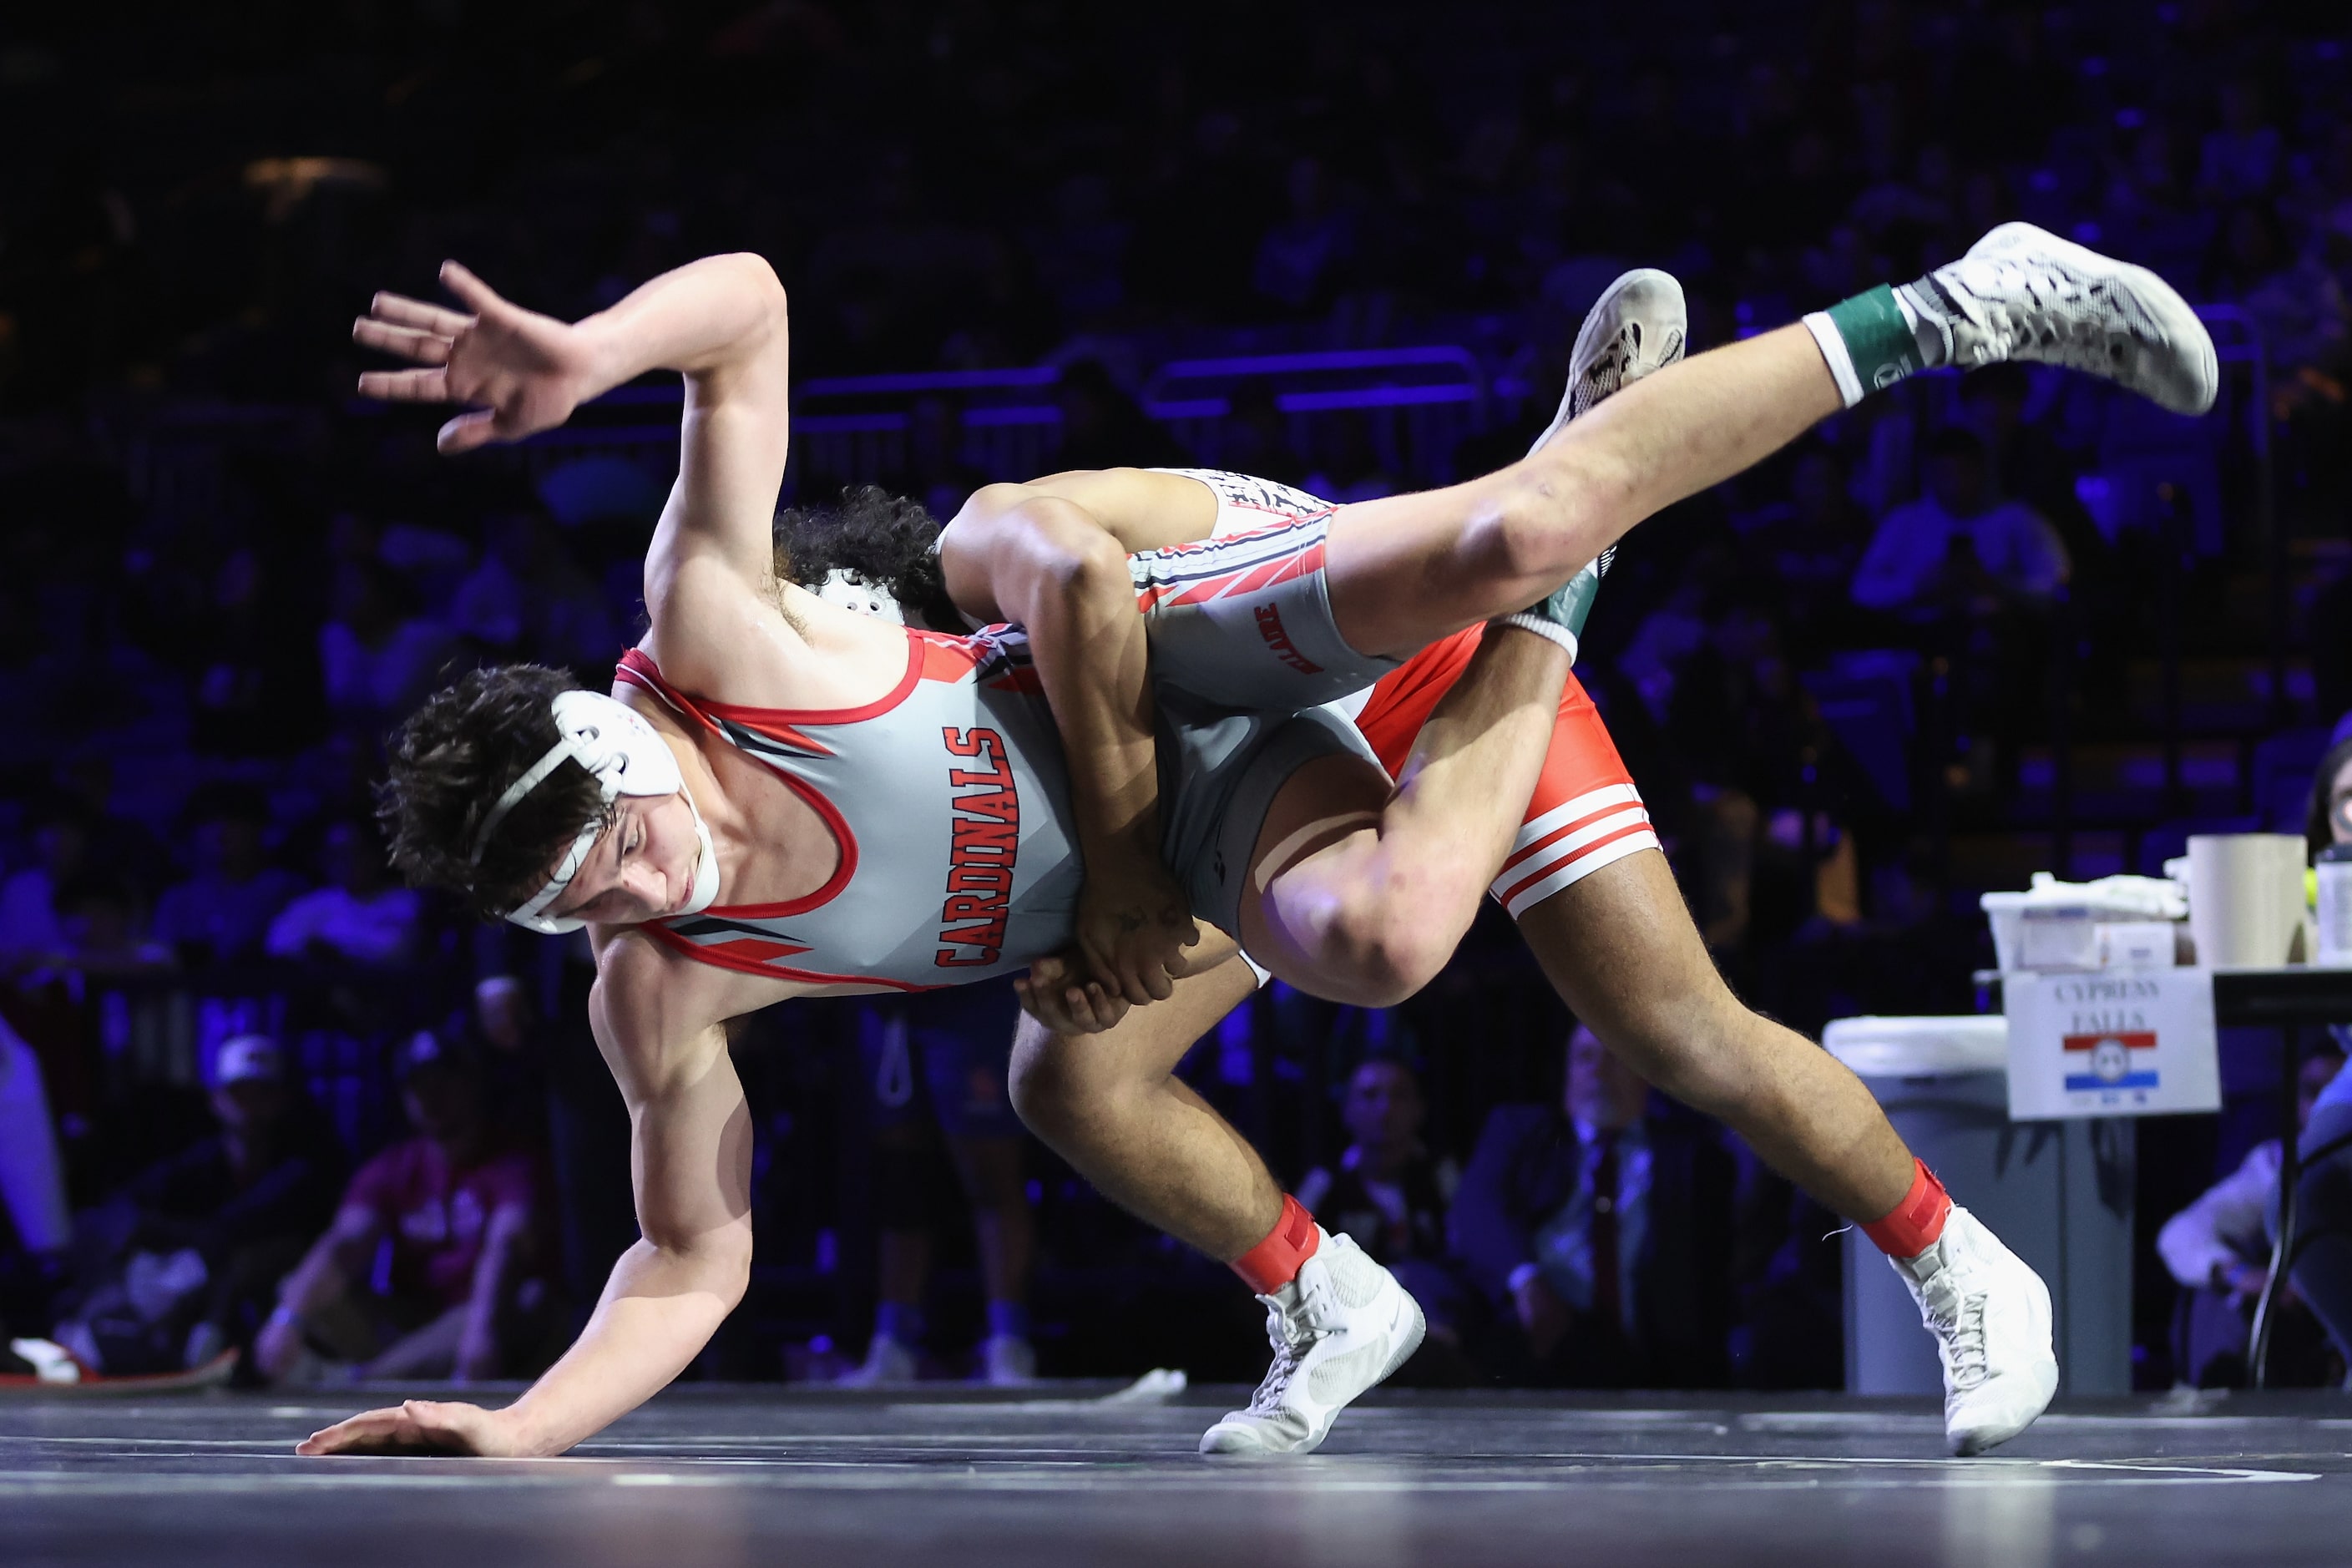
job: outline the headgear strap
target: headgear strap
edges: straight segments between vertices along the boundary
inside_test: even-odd
[[[677,760],[642,715],[610,695],[577,689],[558,693],[551,704],[560,737],[556,744],[506,789],[483,818],[470,858],[478,867],[494,832],[512,809],[566,759],[576,761],[597,780],[606,808],[621,795],[650,798],[685,792]],[[548,917],[541,912],[561,897],[587,858],[605,825],[600,816],[583,825],[550,881],[532,898],[505,916],[508,921],[550,935],[579,930],[587,922],[572,917]],[[719,879],[715,852],[708,828],[689,795],[686,795],[700,843],[696,881],[686,912],[697,912],[715,900]]]

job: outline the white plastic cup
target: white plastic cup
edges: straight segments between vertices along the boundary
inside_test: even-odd
[[[2283,966],[2290,961],[2303,921],[2304,839],[2297,834],[2192,835],[2189,839],[2189,919],[2200,967],[2212,968]]]

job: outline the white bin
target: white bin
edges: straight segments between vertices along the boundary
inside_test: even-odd
[[[2062,1394],[2124,1394],[2130,1392],[2132,1212],[2136,1144],[2129,1119],[2011,1123],[2007,1117],[2006,1023],[1999,1015],[1951,1017],[1861,1017],[1832,1022],[1824,1032],[1824,1047],[1864,1080],[1912,1151],[1927,1163],[1951,1193],[2042,1277],[2052,1290]],[[1904,1284],[1858,1227],[1845,1235],[1846,1389],[1859,1394],[1936,1394],[1943,1385],[1935,1347]]]

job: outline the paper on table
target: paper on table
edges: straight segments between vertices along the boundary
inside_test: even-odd
[[[2074,974],[2012,974],[2003,979],[2004,1007],[2009,1025],[2009,1113],[2013,1121],[2097,1116],[2131,1116],[2219,1110],[2221,1102],[2210,970],[2173,969]]]

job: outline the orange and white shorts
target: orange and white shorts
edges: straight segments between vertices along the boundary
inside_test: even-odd
[[[1638,851],[1661,847],[1645,808],[1592,700],[1571,674],[1562,696],[1544,765],[1517,836],[1491,891],[1514,918],[1573,883]],[[1402,767],[1423,722],[1465,668],[1485,628],[1471,627],[1427,647],[1371,687],[1353,721],[1393,777]]]

